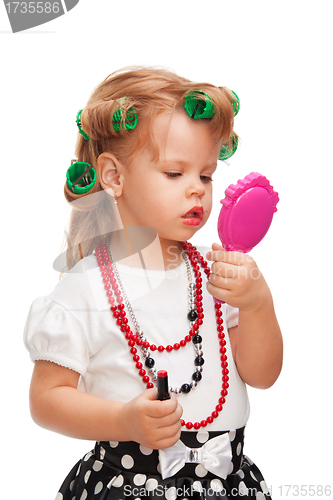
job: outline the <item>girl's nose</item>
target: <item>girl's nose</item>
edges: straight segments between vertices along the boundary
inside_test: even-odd
[[[199,179],[195,178],[191,179],[187,187],[187,196],[189,196],[196,195],[200,197],[204,195],[205,193],[205,186],[203,182]]]

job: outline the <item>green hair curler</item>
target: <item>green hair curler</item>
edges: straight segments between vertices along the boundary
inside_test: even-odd
[[[118,107],[114,114],[112,118],[112,123],[114,131],[119,132],[121,128],[122,124],[123,111],[124,112],[125,111],[126,115],[125,119],[123,123],[123,128],[127,130],[131,130],[135,128],[137,124],[137,114],[134,108],[135,107],[130,107],[128,110],[124,110],[120,107]],[[127,100],[127,98],[124,98],[119,101],[123,101]]]
[[[238,145],[238,140],[236,136],[232,136],[231,139],[231,144],[227,144],[223,145],[220,151],[219,157],[220,158],[218,159],[223,161],[228,159],[236,152]]]
[[[235,97],[231,96],[231,100],[233,107],[234,111],[234,115],[235,117],[238,113],[240,108],[240,100],[238,96],[235,92],[231,90],[231,92],[234,96]]]
[[[83,162],[74,162],[68,169],[66,175],[67,186],[73,193],[78,194],[84,194],[90,191],[94,186],[97,178],[96,171],[89,163]]]
[[[81,115],[83,110],[79,110],[76,117],[76,122],[78,127],[79,133],[83,136],[85,140],[89,140],[90,138],[83,130],[81,124]]]
[[[215,113],[214,103],[213,102],[209,95],[197,89],[189,91],[185,98],[184,107],[187,113],[191,118],[198,119],[203,119],[205,118],[210,119],[214,117]]]

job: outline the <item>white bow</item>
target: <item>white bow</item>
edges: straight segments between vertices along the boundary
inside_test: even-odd
[[[178,440],[176,444],[171,447],[159,450],[159,457],[160,471],[163,479],[173,476],[184,467],[185,463],[197,463],[202,465],[205,469],[222,478],[226,479],[229,471],[232,457],[231,447],[229,437],[229,433],[225,433],[209,440],[201,448],[188,448],[182,441]]]

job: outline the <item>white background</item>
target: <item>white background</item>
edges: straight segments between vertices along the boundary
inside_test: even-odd
[[[252,410],[247,430],[245,452],[259,465],[275,498],[290,498],[303,484],[310,495],[310,485],[332,485],[331,459],[332,381],[331,355],[332,343],[331,289],[332,277],[331,234],[332,226],[332,56],[332,5],[330,1],[204,0],[134,1],[83,0],[69,13],[45,25],[17,34],[11,33],[4,5],[0,4],[1,94],[0,129],[1,145],[1,181],[2,271],[1,327],[2,345],[1,378],[2,389],[1,408],[1,498],[53,500],[60,484],[72,466],[93,445],[57,435],[37,427],[29,417],[28,390],[32,366],[22,340],[24,324],[32,300],[51,291],[59,279],[51,264],[60,250],[69,213],[62,192],[66,171],[73,156],[76,133],[75,114],[83,107],[93,88],[112,71],[133,64],[166,66],[193,80],[204,80],[232,88],[240,97],[242,108],[234,124],[242,143],[229,165],[221,164],[214,181],[214,212],[208,224],[195,238],[195,242],[209,246],[216,238],[216,221],[225,188],[254,170],[268,177],[280,196],[278,210],[268,235],[252,253],[272,290],[285,344],[284,370],[276,384],[269,391],[249,390]],[[283,485],[295,485],[289,494]]]

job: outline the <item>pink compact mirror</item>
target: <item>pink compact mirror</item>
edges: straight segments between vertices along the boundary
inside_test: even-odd
[[[272,222],[273,215],[277,210],[276,206],[279,200],[278,193],[274,191],[268,180],[259,173],[252,172],[243,179],[238,181],[237,185],[231,184],[225,191],[225,198],[221,200],[222,206],[218,220],[218,232],[223,248],[229,251],[239,251],[244,253],[248,252],[261,241],[267,232]]]

